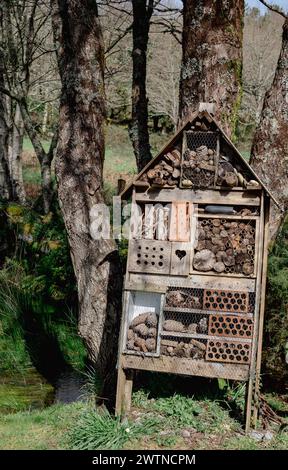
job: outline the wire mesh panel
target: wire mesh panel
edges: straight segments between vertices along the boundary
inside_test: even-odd
[[[220,274],[237,274],[245,276],[254,276],[255,270],[255,254],[256,232],[256,220],[235,220],[220,218],[198,218],[198,240],[193,261],[193,267],[195,271],[206,272],[210,271]]]
[[[230,341],[226,340],[208,340],[207,346],[206,357],[206,361],[211,361],[231,363],[241,363],[248,364],[250,361],[251,346],[252,342],[238,342]]]
[[[214,185],[215,175],[217,163],[217,148],[218,134],[215,132],[200,132],[188,131],[184,133],[183,140],[182,169],[181,186],[183,187],[206,188]]]
[[[186,357],[191,359],[198,360],[205,358],[206,348],[206,341],[186,338],[178,338],[173,336],[169,336],[161,339],[160,350],[160,354],[166,356]]]
[[[203,289],[188,288],[182,287],[169,287],[166,294],[165,299],[165,307],[171,308],[200,309],[203,307]]]

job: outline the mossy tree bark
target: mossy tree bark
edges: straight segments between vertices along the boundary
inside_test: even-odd
[[[149,36],[150,21],[153,11],[153,0],[148,0],[148,6],[146,0],[132,0],[133,14],[133,44],[132,59],[133,63],[132,82],[132,113],[129,131],[130,138],[132,143],[136,160],[138,171],[140,171],[152,158],[149,141],[148,122],[148,100],[146,92],[146,77],[147,55],[147,48]]]
[[[242,81],[242,48],[243,30],[244,0],[203,0],[195,2],[194,0],[183,0],[183,22],[182,59],[180,83],[179,125],[186,121],[198,108],[199,102],[213,102],[216,106],[216,112],[215,116],[228,136],[233,136],[235,129],[237,112],[240,104],[242,91],[241,85]]]
[[[6,120],[7,115],[6,110],[6,96],[0,92],[0,197],[9,201],[12,197],[12,187],[9,170],[8,161],[8,128]],[[2,62],[1,51],[0,52],[0,86],[3,86],[4,82],[2,66]]]
[[[270,227],[271,237],[275,236],[288,210],[288,143],[287,139],[288,133],[288,16],[283,26],[282,46],[273,82],[265,97],[260,121],[255,133],[253,142],[250,162],[252,166],[259,175],[281,205],[283,210],[273,204],[270,217]]]
[[[105,379],[107,371],[114,372],[118,339],[117,331],[121,304],[121,273],[115,241],[109,240],[95,240],[91,234],[92,213],[91,209],[103,202],[104,125],[105,115],[104,72],[104,48],[96,1],[88,0],[78,1],[74,0],[51,0],[53,7],[53,25],[55,40],[58,50],[58,60],[62,86],[60,106],[60,118],[59,137],[56,160],[56,171],[59,199],[68,235],[77,283],[79,302],[79,332],[86,344],[92,361]]]

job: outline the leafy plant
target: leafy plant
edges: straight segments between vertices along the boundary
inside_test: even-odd
[[[87,409],[79,420],[75,427],[70,431],[69,436],[70,446],[72,449],[83,450],[113,450],[122,449],[127,442],[145,435],[150,434],[155,431],[158,425],[157,420],[143,419],[143,421],[135,422],[123,421],[110,415],[106,409],[99,411],[91,409]]]
[[[288,375],[288,369],[285,361],[286,347],[288,340],[288,218],[284,224],[271,250],[269,258],[267,301],[265,320],[265,329],[263,355],[265,368],[265,372],[270,378],[278,380],[279,387],[287,381]]]

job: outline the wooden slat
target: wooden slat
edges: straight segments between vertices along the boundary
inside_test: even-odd
[[[253,292],[255,291],[255,278],[232,278],[229,276],[220,277],[197,273],[184,278],[179,276],[171,276],[171,277],[154,274],[145,274],[129,273],[129,278],[125,282],[125,288],[132,290],[145,290],[153,292],[153,289],[149,289],[149,285],[153,287],[161,292],[165,292],[167,286],[212,289],[222,289],[226,290],[228,284],[230,290],[239,290]]]
[[[259,322],[259,312],[261,289],[261,281],[262,265],[259,260],[257,267],[256,291],[255,302],[254,327],[252,344],[251,357],[251,362],[249,374],[249,380],[247,388],[246,405],[245,415],[246,415],[245,431],[248,432],[250,428],[251,424],[251,419],[253,396],[253,389],[255,382],[256,355],[257,351],[257,345]],[[264,192],[262,192],[261,205],[261,213],[258,232],[259,233],[259,237],[257,245],[259,245],[254,247],[258,252],[257,256],[260,261],[263,255],[264,231]]]
[[[170,190],[165,189],[157,190],[151,190],[141,193],[136,192],[135,197],[135,201],[150,202],[163,202],[188,201],[201,204],[215,204],[233,205],[260,206],[260,191],[225,191],[203,190],[195,190],[174,188],[176,189]]]
[[[265,206],[264,234],[263,258],[262,259],[262,278],[260,300],[259,324],[258,329],[258,334],[257,357],[256,361],[255,382],[255,404],[253,412],[253,426],[256,427],[257,421],[258,412],[260,387],[260,379],[261,365],[262,353],[263,331],[264,325],[265,303],[266,290],[267,278],[268,258],[269,236],[269,222],[270,202],[267,197],[267,200]]]
[[[223,219],[241,220],[246,221],[255,220],[259,219],[259,216],[247,216],[222,214],[223,213],[215,214],[203,213],[199,212],[201,213],[196,213],[195,216],[200,219],[208,218],[211,219]]]
[[[193,376],[200,376],[214,378],[220,378],[245,381],[248,379],[249,371],[249,366],[238,364],[236,368],[235,365],[231,364],[208,363],[201,360],[196,360],[173,357],[148,358],[142,357],[123,356],[122,361],[122,368],[145,370],[168,373]]]

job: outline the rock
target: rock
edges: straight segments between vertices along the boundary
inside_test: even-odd
[[[264,436],[264,432],[260,431],[253,430],[249,433],[249,437],[250,437],[256,441],[259,442],[263,440]]]
[[[269,441],[270,441],[274,438],[274,434],[271,431],[267,430],[264,435],[264,440]]]
[[[182,437],[185,438],[190,438],[191,436],[190,432],[187,430],[183,430],[182,433]]]
[[[216,262],[216,256],[211,250],[205,249],[196,253],[194,257],[193,265],[195,269],[201,271],[205,272],[213,270],[213,268]]]

